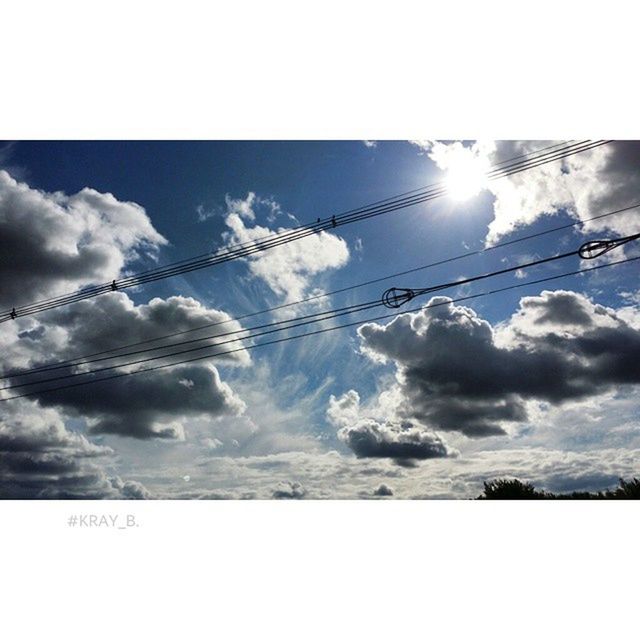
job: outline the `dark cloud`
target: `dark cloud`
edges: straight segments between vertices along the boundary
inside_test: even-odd
[[[143,209],[135,204],[118,202],[113,196],[86,189],[73,196],[43,193],[16,182],[5,172],[0,172],[0,266],[4,275],[0,284],[0,301],[5,298],[5,306],[17,303],[20,296],[31,299],[43,293],[50,295],[68,287],[117,276],[120,270],[140,249],[157,247],[166,242],[153,228]],[[187,339],[237,330],[242,328],[226,314],[203,306],[194,299],[177,296],[165,300],[153,299],[147,304],[135,305],[125,293],[117,292],[2,325],[0,339],[3,345],[2,371],[39,366],[106,350],[170,333],[190,330],[203,325],[225,322],[204,332],[186,334]],[[111,381],[101,386],[86,386],[39,396],[41,406],[60,406],[70,415],[87,418],[94,433],[113,433],[140,438],[179,438],[183,436],[182,417],[204,414],[213,417],[238,414],[245,406],[220,379],[217,370],[204,363]],[[226,363],[248,364],[248,354],[242,351],[223,358]],[[70,367],[41,375],[42,379],[78,372]],[[96,367],[113,366],[118,361],[108,360],[92,365]],[[137,359],[156,355],[147,353],[133,356]],[[45,386],[63,385],[62,379]],[[216,354],[214,349],[199,353]],[[141,350],[157,344],[139,346]],[[189,346],[203,346],[203,341]],[[36,386],[23,391],[38,390]]]
[[[415,426],[410,423],[379,422],[369,418],[361,418],[355,424],[342,427],[338,432],[338,438],[343,442],[360,458],[392,458],[397,462],[401,464],[408,461],[446,457],[451,453],[441,439],[434,433],[429,430]]]
[[[70,197],[62,193],[46,193],[17,182],[5,170],[0,170],[0,266],[3,276],[0,282],[0,308],[8,308],[72,290],[85,284],[103,282],[119,276],[125,262],[141,251],[153,251],[167,242],[153,227],[143,208],[132,202],[120,202],[111,194],[103,194],[87,188]]]
[[[224,415],[238,415],[244,411],[244,404],[220,378],[215,367],[199,366],[183,366],[178,368],[112,380],[104,384],[100,383],[43,394],[38,398],[41,405],[62,407],[67,414],[89,419],[91,433],[107,433],[143,439],[147,438],[180,439],[184,437],[181,420],[189,416],[205,415],[212,418]]]
[[[471,437],[505,434],[505,423],[527,420],[526,401],[534,398],[556,404],[600,394],[615,386],[640,383],[640,333],[612,311],[605,311],[580,294],[543,292],[540,296],[523,299],[521,306],[510,322],[499,328],[500,342],[492,326],[470,309],[449,304],[398,317],[387,325],[367,324],[358,329],[365,351],[376,357],[382,357],[396,362],[404,401],[403,413],[436,429],[459,431]],[[432,303],[444,302],[447,298],[433,298]]]
[[[281,482],[272,494],[272,498],[277,499],[303,499],[307,494],[306,489],[298,482]]]
[[[521,303],[521,309],[527,310],[532,309],[532,310],[539,309],[541,312],[534,322],[541,324],[549,324],[572,325],[588,326],[592,324],[592,316],[583,300],[579,298],[571,292],[563,291],[558,291],[544,297],[536,298],[526,298]]]
[[[394,495],[393,490],[389,487],[386,484],[382,483],[373,491],[373,495],[381,497],[389,497]]]
[[[26,403],[16,408],[7,410],[0,424],[0,498],[13,499],[45,498],[60,499],[135,499],[150,498],[150,493],[138,482],[108,476],[98,462],[109,462],[114,452],[109,448],[91,443],[84,435],[71,431],[65,427],[58,413],[50,409],[36,410]]]
[[[242,329],[241,325],[224,312],[207,308],[191,297],[173,296],[167,299],[154,298],[146,304],[135,305],[125,292],[117,292],[56,309],[33,318],[20,319],[15,323],[0,329],[5,334],[6,352],[1,368],[40,366],[61,360],[74,358],[148,340],[152,338],[184,331],[191,332],[173,339],[170,343],[233,332]],[[227,363],[248,364],[249,357],[246,351],[238,351],[218,359]],[[184,358],[237,348],[241,345],[231,344],[220,348],[186,354]],[[131,347],[129,351],[153,348],[166,343],[160,342]],[[202,341],[175,348],[180,350],[204,346],[208,341]],[[133,360],[157,355],[149,352],[134,355]],[[109,366],[114,361],[104,361],[93,366]],[[193,331],[204,325],[215,325],[201,331]],[[219,339],[228,340],[234,336]]]
[[[184,417],[204,414],[213,418],[224,415],[237,415],[244,410],[244,404],[220,378],[217,369],[203,362],[116,379],[101,383],[36,395],[41,405],[63,407],[69,415],[87,418],[93,433],[108,433],[141,438],[177,439],[183,437],[181,421]],[[241,326],[224,313],[204,307],[194,299],[175,296],[166,300],[154,299],[147,304],[135,306],[125,293],[116,293],[49,312],[44,318],[24,321],[39,325],[36,340],[19,333],[7,346],[6,367],[16,361],[22,366],[40,366],[84,354],[98,353],[125,344],[146,340],[150,337],[192,329],[206,324],[225,323],[202,332],[187,334],[186,339],[237,330]],[[245,364],[249,362],[247,351],[240,351],[218,360],[233,364]],[[70,367],[41,375],[40,380],[76,372],[77,368]],[[79,379],[54,381],[40,388],[52,387],[92,378],[87,376]],[[93,364],[97,368],[119,364],[115,359]],[[140,353],[129,359],[139,359],[155,355],[151,353]],[[212,349],[187,355],[215,354],[217,350]],[[205,345],[201,342],[177,348],[186,349]],[[116,374],[117,370],[96,374],[100,377]],[[146,366],[162,365],[163,360],[155,360]],[[143,349],[158,345],[152,344],[132,348]],[[39,391],[38,386],[24,389]],[[29,381],[39,380],[34,376]]]
[[[329,421],[338,428],[337,437],[343,442],[360,458],[390,458],[402,466],[415,466],[415,460],[446,457],[454,454],[432,430],[407,421],[381,420],[361,415],[359,394],[354,390],[350,390],[339,397],[331,396],[326,414]]]
[[[590,210],[607,211],[627,206],[637,201],[637,196],[640,185],[640,141],[634,140],[618,140],[604,148],[608,149],[598,170],[599,186],[602,188],[592,188],[586,190],[588,206]],[[624,223],[631,222],[637,230],[637,216],[634,212],[630,212],[625,216]],[[578,163],[577,168],[581,168]]]

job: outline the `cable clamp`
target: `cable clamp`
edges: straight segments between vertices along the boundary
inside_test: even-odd
[[[410,289],[398,288],[393,287],[385,291],[382,297],[382,301],[385,307],[394,309],[398,308],[415,297],[414,291]]]

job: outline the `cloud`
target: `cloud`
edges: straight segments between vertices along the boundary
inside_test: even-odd
[[[301,499],[305,497],[307,493],[303,486],[297,482],[284,482],[277,486],[279,487],[273,491],[272,497],[275,499]]]
[[[230,415],[239,415],[247,408],[244,403],[220,377],[216,367],[209,366],[181,366],[171,370],[163,370],[109,381],[108,392],[100,391],[99,382],[95,388],[80,387],[61,390],[37,396],[41,406],[56,406],[62,408],[68,415],[87,418],[91,434],[114,434],[136,438],[185,439],[183,421],[189,416],[205,416],[212,419]],[[193,387],[180,384],[180,379],[187,379],[193,382]]]
[[[353,425],[342,427],[338,432],[338,438],[348,446],[360,458],[391,458],[400,464],[407,463],[417,460],[445,457],[452,454],[443,441],[433,432],[406,422],[399,423],[389,422],[382,423],[372,419],[363,418]]]
[[[501,325],[501,339],[510,334],[515,341],[519,335],[526,340],[531,337],[542,338],[551,334],[559,334],[569,336],[583,335],[588,328],[616,328],[624,326],[616,311],[599,304],[594,303],[584,295],[569,290],[556,290],[554,291],[544,291],[535,296],[525,296],[520,301],[518,309],[507,322]]]
[[[17,182],[5,170],[0,170],[0,268],[3,274],[0,284],[0,308],[7,308],[72,291],[84,285],[104,282],[119,277],[126,263],[139,256],[141,252],[153,253],[168,242],[154,228],[143,208],[136,203],[119,201],[111,193],[100,193],[88,187],[71,196],[60,192],[48,193],[30,188],[27,184]]]
[[[415,425],[408,421],[378,420],[361,414],[359,394],[353,389],[338,398],[331,394],[326,414],[329,421],[336,426],[340,427],[337,433],[338,439],[348,446],[359,458],[391,458],[400,464],[412,464],[413,461],[455,455],[437,434],[422,426]]]
[[[350,390],[338,398],[333,395],[330,396],[329,405],[326,413],[329,421],[333,424],[341,427],[346,426],[358,420],[360,416],[360,397],[357,391]]]
[[[394,495],[393,490],[386,484],[382,483],[373,491],[373,495],[380,497],[389,497]]]
[[[259,252],[245,259],[253,276],[262,279],[273,292],[282,297],[288,302],[297,300],[304,297],[310,287],[312,278],[328,270],[340,268],[348,262],[349,252],[346,242],[332,233],[322,231],[292,242],[275,247],[264,252]],[[257,197],[251,191],[245,200],[227,198],[227,213],[225,222],[231,231],[224,233],[225,242],[229,245],[256,241],[289,231],[283,227],[273,229],[255,224],[247,227],[247,223],[254,223],[256,219],[254,208]],[[272,201],[272,211],[276,203]],[[269,221],[275,221],[275,215]]]
[[[417,146],[420,150],[420,154],[430,151],[436,141],[435,140],[421,139],[416,139],[414,140],[409,140],[408,142],[413,145]]]
[[[377,361],[390,361],[396,364],[397,383],[403,398],[400,412],[406,417],[441,431],[458,431],[472,438],[506,434],[508,424],[524,423],[528,419],[527,400],[537,400],[559,405],[568,401],[586,399],[622,385],[640,384],[640,368],[636,365],[640,354],[640,332],[612,310],[593,303],[581,294],[560,290],[522,299],[519,309],[510,320],[495,328],[469,308],[446,303],[450,298],[432,297],[430,308],[401,315],[385,325],[367,322],[358,329],[363,352]]]
[[[166,299],[154,298],[147,303],[137,305],[123,292],[115,292],[89,300],[79,302],[31,317],[19,318],[14,322],[0,326],[0,343],[6,356],[0,368],[4,370],[41,365],[51,361],[74,358],[182,331],[190,332],[172,339],[169,344],[241,330],[243,326],[224,312],[207,307],[191,297],[173,296]],[[245,366],[251,362],[248,352],[242,350],[219,358],[227,363]],[[230,343],[219,348],[183,355],[187,357],[239,348],[242,343]],[[128,350],[138,350],[168,343],[164,341],[135,347]],[[207,340],[180,347],[175,350],[204,346]],[[217,325],[198,331],[192,331],[204,325]],[[148,353],[135,356],[135,360],[155,354]],[[224,341],[236,337],[232,335],[218,339]],[[94,365],[107,366],[108,362]]]
[[[370,148],[376,148],[378,143],[374,140],[364,140],[362,141],[365,147]]]
[[[42,406],[62,407],[68,415],[87,419],[92,433],[106,433],[139,438],[184,439],[184,421],[187,417],[205,416],[209,419],[243,414],[245,404],[220,377],[217,369],[209,363],[203,362],[189,364],[79,387],[34,396]],[[185,331],[205,324],[228,321],[230,316],[222,312],[207,308],[191,298],[175,296],[165,300],[155,298],[147,304],[135,305],[126,294],[119,292],[52,311],[37,318],[25,318],[0,329],[0,341],[7,355],[4,365],[5,369],[42,365],[86,354],[98,353],[119,346],[178,331]],[[242,325],[233,321],[203,331],[187,334],[181,339],[190,339],[239,329]],[[220,362],[236,365],[246,365],[251,361],[245,350],[219,358]],[[42,374],[44,378],[63,375],[75,369],[69,368]],[[186,357],[217,353],[215,349],[182,355]],[[96,362],[93,367],[111,366],[119,361]],[[179,350],[198,347],[208,343],[203,342],[182,346]],[[156,355],[152,353],[140,353],[129,359],[139,359]],[[176,360],[159,359],[145,365],[152,366]],[[220,347],[218,351],[241,347],[233,344]],[[159,345],[153,343],[132,348],[136,350]],[[62,385],[72,381],[55,382],[45,386]],[[114,374],[117,370],[95,375],[99,377]]]
[[[118,499],[122,498],[143,499],[151,497],[150,492],[139,482],[108,476],[98,463],[110,460],[114,452],[108,447],[92,443],[82,434],[67,429],[59,413],[52,409],[37,408],[32,403],[22,402],[5,408],[0,423],[0,498],[24,499],[35,498],[67,499],[72,498],[92,499],[101,498]]]
[[[155,496],[162,498],[211,497],[220,498],[246,498],[273,499],[274,486],[281,484],[286,492],[292,477],[305,488],[305,499],[354,499],[373,496],[372,483],[393,485],[394,499],[447,498],[469,499],[478,496],[482,491],[484,481],[505,477],[512,477],[531,482],[538,488],[556,491],[572,490],[577,487],[583,490],[596,490],[616,485],[619,477],[630,478],[636,475],[640,450],[636,448],[599,448],[589,451],[568,451],[564,448],[550,448],[542,446],[517,447],[508,449],[472,451],[460,457],[431,459],[429,463],[411,467],[399,466],[389,458],[359,458],[330,451],[325,453],[309,452],[287,452],[260,456],[215,458],[204,461],[191,475],[191,482],[168,485],[163,476],[149,485]]]
[[[139,482],[131,480],[127,480],[123,481],[121,478],[117,477],[111,479],[111,484],[121,495],[123,499],[147,500],[151,498],[150,492]]]
[[[217,212],[214,210],[207,210],[203,204],[199,204],[196,208],[196,212],[197,216],[199,222],[203,222],[217,215]]]
[[[487,245],[491,245],[518,228],[532,224],[541,217],[555,215],[565,210],[579,221],[637,203],[640,186],[640,141],[617,141],[612,143],[506,177],[486,182],[485,186],[494,196],[493,219],[490,223],[486,240]],[[513,157],[539,150],[551,143],[547,141],[500,141],[495,143],[479,141],[470,145],[459,142],[445,143],[434,141],[413,141],[442,171],[448,171],[454,161],[474,161],[484,169]],[[581,228],[584,233],[605,232],[626,235],[640,231],[640,219],[635,210],[587,223]]]

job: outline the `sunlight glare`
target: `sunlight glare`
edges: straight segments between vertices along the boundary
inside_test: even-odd
[[[486,159],[467,150],[462,150],[459,153],[451,154],[448,160],[447,174],[445,180],[447,190],[450,197],[457,201],[464,201],[478,194],[482,189],[486,188],[488,163]]]

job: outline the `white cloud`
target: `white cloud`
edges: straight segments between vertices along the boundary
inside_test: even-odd
[[[339,427],[343,427],[356,422],[360,416],[360,397],[357,391],[353,390],[349,391],[337,398],[332,394],[329,401],[329,406],[326,413],[327,417],[331,424]]]
[[[637,476],[637,461],[640,456],[640,450],[629,448],[609,448],[579,452],[539,446],[532,447],[479,451],[453,458],[433,458],[420,465],[410,467],[398,466],[393,460],[385,458],[360,458],[332,451],[324,453],[306,452],[292,452],[246,457],[219,457],[202,460],[192,474],[187,492],[184,483],[170,487],[160,481],[157,491],[151,478],[144,482],[160,497],[175,498],[273,498],[273,487],[281,483],[288,489],[294,481],[304,488],[306,498],[354,499],[372,494],[382,483],[393,486],[394,498],[453,498],[466,499],[476,497],[482,492],[483,482],[502,477],[516,478],[533,483],[537,488],[554,491],[597,490],[616,485],[619,477],[628,479]]]
[[[174,296],[167,299],[154,298],[146,304],[135,305],[125,292],[115,292],[0,325],[0,346],[4,355],[0,368],[5,373],[18,369],[45,365],[147,340],[170,333],[192,330],[203,325],[216,325],[204,330],[189,332],[170,341],[189,340],[241,330],[241,325],[223,312],[206,307],[193,298]],[[81,387],[37,396],[42,405],[61,407],[66,415],[84,418],[93,433],[112,433],[139,438],[185,439],[184,424],[187,417],[206,415],[210,418],[241,414],[246,406],[220,377],[217,368],[203,362],[109,381],[107,393],[97,387]],[[153,229],[143,209],[132,203],[118,203],[114,197],[86,189],[72,198],[59,194],[44,194],[18,184],[5,174],[0,174],[4,183],[0,203],[0,228],[10,229],[20,220],[28,234],[44,218],[44,225],[34,235],[47,230],[49,247],[40,239],[46,259],[59,259],[62,250],[72,253],[77,243],[80,256],[87,247],[102,247],[119,270],[132,258],[138,245],[156,247],[165,241]],[[216,362],[245,366],[252,360],[239,342],[184,355],[190,357],[235,349],[240,351],[219,358]],[[91,281],[93,262],[81,260],[74,267],[74,277],[80,282]],[[55,289],[68,284],[64,273],[53,268],[43,279]],[[215,344],[215,339],[177,347],[175,351]],[[37,294],[39,285],[32,287],[28,277],[22,284],[30,298]],[[71,367],[49,373],[44,377],[57,377],[73,372]],[[47,264],[44,258],[34,264],[34,279]],[[166,343],[140,344],[128,350],[138,351]],[[97,368],[121,364],[114,359],[93,364]],[[135,360],[156,356],[143,351],[132,356]],[[152,360],[152,365],[168,361]],[[218,342],[236,337],[221,337]]]
[[[531,224],[543,216],[552,216],[564,210],[577,219],[582,220],[637,203],[640,190],[640,143],[633,141],[619,141],[606,145],[500,179],[489,181],[485,186],[495,197],[493,207],[494,217],[489,226],[486,242],[491,245],[518,228]],[[547,141],[503,141],[496,143],[477,143],[464,147],[460,142],[446,143],[427,141],[412,141],[445,172],[465,157],[469,162],[474,158],[486,168],[507,159],[535,151],[549,145]],[[635,210],[587,223],[583,227],[584,233],[608,232],[624,235],[640,231],[640,217]]]
[[[336,269],[345,265],[349,258],[349,252],[346,242],[332,233],[323,231],[252,255],[246,259],[252,274],[261,279],[278,295],[283,297],[287,303],[305,297],[310,287],[313,277],[332,269]],[[231,231],[223,234],[227,245],[252,242],[286,232],[286,228],[281,227],[273,229],[256,224],[247,227],[247,223],[255,222],[256,216],[254,209],[256,195],[250,192],[245,200],[227,199],[227,213],[225,221]]]

